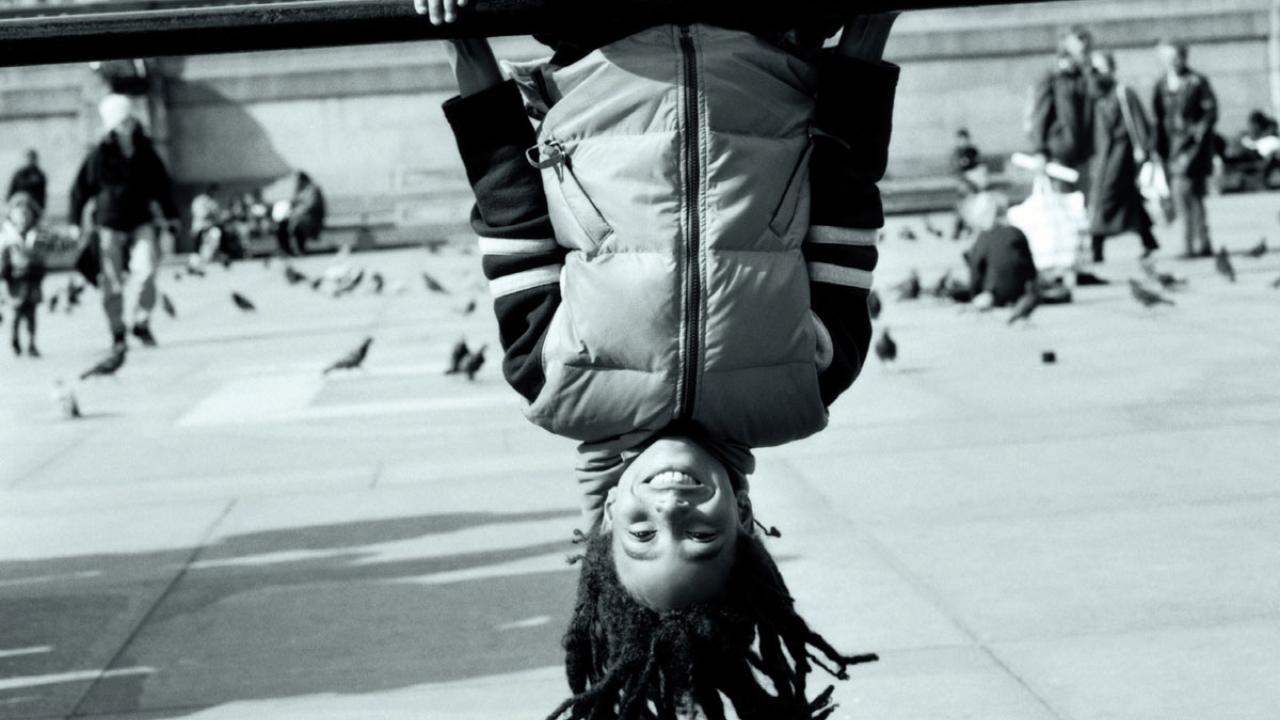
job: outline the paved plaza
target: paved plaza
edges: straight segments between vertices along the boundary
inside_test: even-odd
[[[572,602],[575,573],[565,562],[576,518],[571,445],[525,423],[501,373],[477,255],[412,249],[353,256],[354,263],[385,275],[388,289],[336,299],[283,281],[283,263],[246,262],[176,281],[176,265],[160,277],[179,314],[154,320],[159,349],[133,349],[118,377],[77,385],[84,419],[60,419],[49,388],[95,362],[109,340],[94,293],[72,314],[41,315],[42,360],[0,356],[0,718],[397,718],[467,720],[544,717],[565,695],[558,645]],[[1007,327],[1004,313],[970,314],[932,299],[888,303],[882,320],[901,344],[897,365],[872,364],[833,409],[829,430],[802,443],[762,451],[753,490],[760,519],[784,532],[770,545],[811,623],[843,650],[882,655],[837,688],[837,718],[911,720],[1276,720],[1280,699],[1280,294],[1280,252],[1237,260],[1238,284],[1215,276],[1211,262],[1163,261],[1163,269],[1189,278],[1174,307],[1147,310],[1134,303],[1123,280],[1138,275],[1136,237],[1112,242],[1104,287],[1079,288],[1073,305],[1043,308],[1026,327]],[[1279,196],[1216,198],[1210,208],[1220,241],[1240,251],[1268,233],[1280,251]],[[893,218],[876,283],[884,289],[917,267],[927,283],[958,263],[959,245],[925,235],[916,243],[898,240]],[[476,381],[442,374],[450,347],[461,337],[492,350]],[[375,339],[364,371],[323,375],[320,371],[368,335]],[[254,300],[257,312],[241,313],[228,298],[235,290]],[[454,291],[446,297],[424,289],[423,270]],[[331,258],[298,262],[302,272],[319,273]]]

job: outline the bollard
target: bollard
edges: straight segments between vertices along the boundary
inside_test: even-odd
[[[71,12],[61,15],[11,17],[0,21],[0,66],[80,62],[131,57],[152,57],[370,44],[459,37],[519,35],[577,28],[596,28],[643,22],[646,17],[662,17],[664,22],[728,0],[514,0],[473,0],[454,24],[438,28],[414,11],[412,0],[313,0],[272,3],[97,12]],[[1026,4],[1051,0],[904,0],[849,0],[821,4],[825,11],[838,15],[899,10],[933,9],[979,5]],[[152,1],[142,7],[160,5]]]

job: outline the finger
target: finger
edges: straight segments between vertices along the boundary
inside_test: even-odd
[[[431,24],[440,25],[442,21],[442,0],[427,0],[428,4],[428,12]]]
[[[416,12],[420,15],[424,15],[428,13],[427,0],[414,0],[414,7]]]
[[[444,0],[444,21],[447,23],[451,23],[455,21],[457,17],[457,10],[458,4],[457,0]]]

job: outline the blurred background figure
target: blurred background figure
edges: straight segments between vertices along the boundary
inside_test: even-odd
[[[223,230],[221,226],[222,216],[222,209],[216,197],[219,187],[215,184],[210,184],[191,201],[191,235],[197,249],[198,264],[205,264],[212,261],[221,250]]]
[[[326,212],[325,200],[322,191],[305,171],[295,171],[295,190],[289,206],[289,214],[286,222],[285,235],[286,254],[295,255],[306,255],[306,246],[310,241],[318,239],[324,227]]]
[[[1061,36],[1056,67],[1035,86],[1028,117],[1029,133],[1033,149],[1044,161],[1051,161],[1081,171],[1082,184],[1087,177],[1088,165],[1091,156],[1093,83],[1091,61],[1093,38],[1089,29],[1076,25]],[[1074,188],[1058,184],[1057,189],[1062,192],[1071,192],[1078,188],[1088,194],[1087,187]]]
[[[970,271],[970,286],[975,305],[982,308],[1012,304],[1022,297],[1029,282],[1037,280],[1037,272],[1027,237],[1023,232],[1006,221],[1006,215],[1009,205],[1008,198],[1001,193],[988,191],[974,196],[970,209],[970,217],[978,234],[973,246],[965,255]]]
[[[47,202],[47,180],[45,174],[39,166],[38,154],[35,149],[29,149],[26,154],[26,163],[16,171],[11,178],[5,200],[9,200],[19,193],[24,193],[30,196],[37,208],[36,223],[40,220]]]
[[[169,232],[178,219],[169,173],[133,112],[130,99],[113,93],[100,102],[99,111],[106,133],[83,161],[71,191],[69,221],[81,226],[81,234],[89,233],[90,252],[96,250],[99,256],[99,287],[112,337],[112,349],[116,354],[127,349],[125,332],[129,331],[146,346],[156,345],[148,323],[157,298],[156,279],[160,232]],[[132,329],[125,324],[125,280],[134,284]]]
[[[1116,81],[1116,61],[1112,53],[1094,52],[1092,62],[1097,92],[1093,104],[1093,152],[1088,207],[1093,261],[1100,264],[1104,259],[1104,244],[1107,237],[1133,232],[1141,237],[1144,259],[1160,247],[1152,232],[1152,221],[1145,207],[1145,200],[1139,189],[1138,176],[1139,168],[1148,159],[1152,143],[1150,122],[1140,99],[1132,89]]]
[[[1189,67],[1187,45],[1164,39],[1157,45],[1157,53],[1166,73],[1156,84],[1153,96],[1153,107],[1155,119],[1155,150],[1165,164],[1178,214],[1183,224],[1185,246],[1184,257],[1212,257],[1213,252],[1204,201],[1208,188],[1208,179],[1213,174],[1216,140],[1215,129],[1218,116],[1217,100],[1209,81]]]
[[[41,213],[40,204],[27,192],[18,192],[8,199],[6,216],[0,223],[0,281],[4,282],[15,311],[12,321],[11,345],[15,355],[21,355],[20,326],[26,324],[28,337],[27,352],[31,357],[40,357],[36,342],[36,314],[43,299],[42,285],[47,269],[44,242],[36,223]]]
[[[990,182],[990,174],[988,166],[982,159],[980,151],[974,144],[968,129],[962,128],[956,131],[955,142],[951,157],[951,168],[956,177],[960,198],[957,205],[955,223],[952,235],[954,240],[958,240],[971,231],[967,218],[969,199],[973,196],[988,189]]]

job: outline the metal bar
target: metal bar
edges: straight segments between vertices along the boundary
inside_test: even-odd
[[[677,0],[473,0],[454,24],[438,28],[414,11],[412,0],[310,0],[304,1],[13,18],[0,21],[0,66],[64,63],[134,57],[152,57],[370,44],[457,37],[518,35],[606,26],[660,17],[666,20],[683,16],[709,4]],[[970,6],[1042,2],[1051,0],[847,0],[848,14]]]

